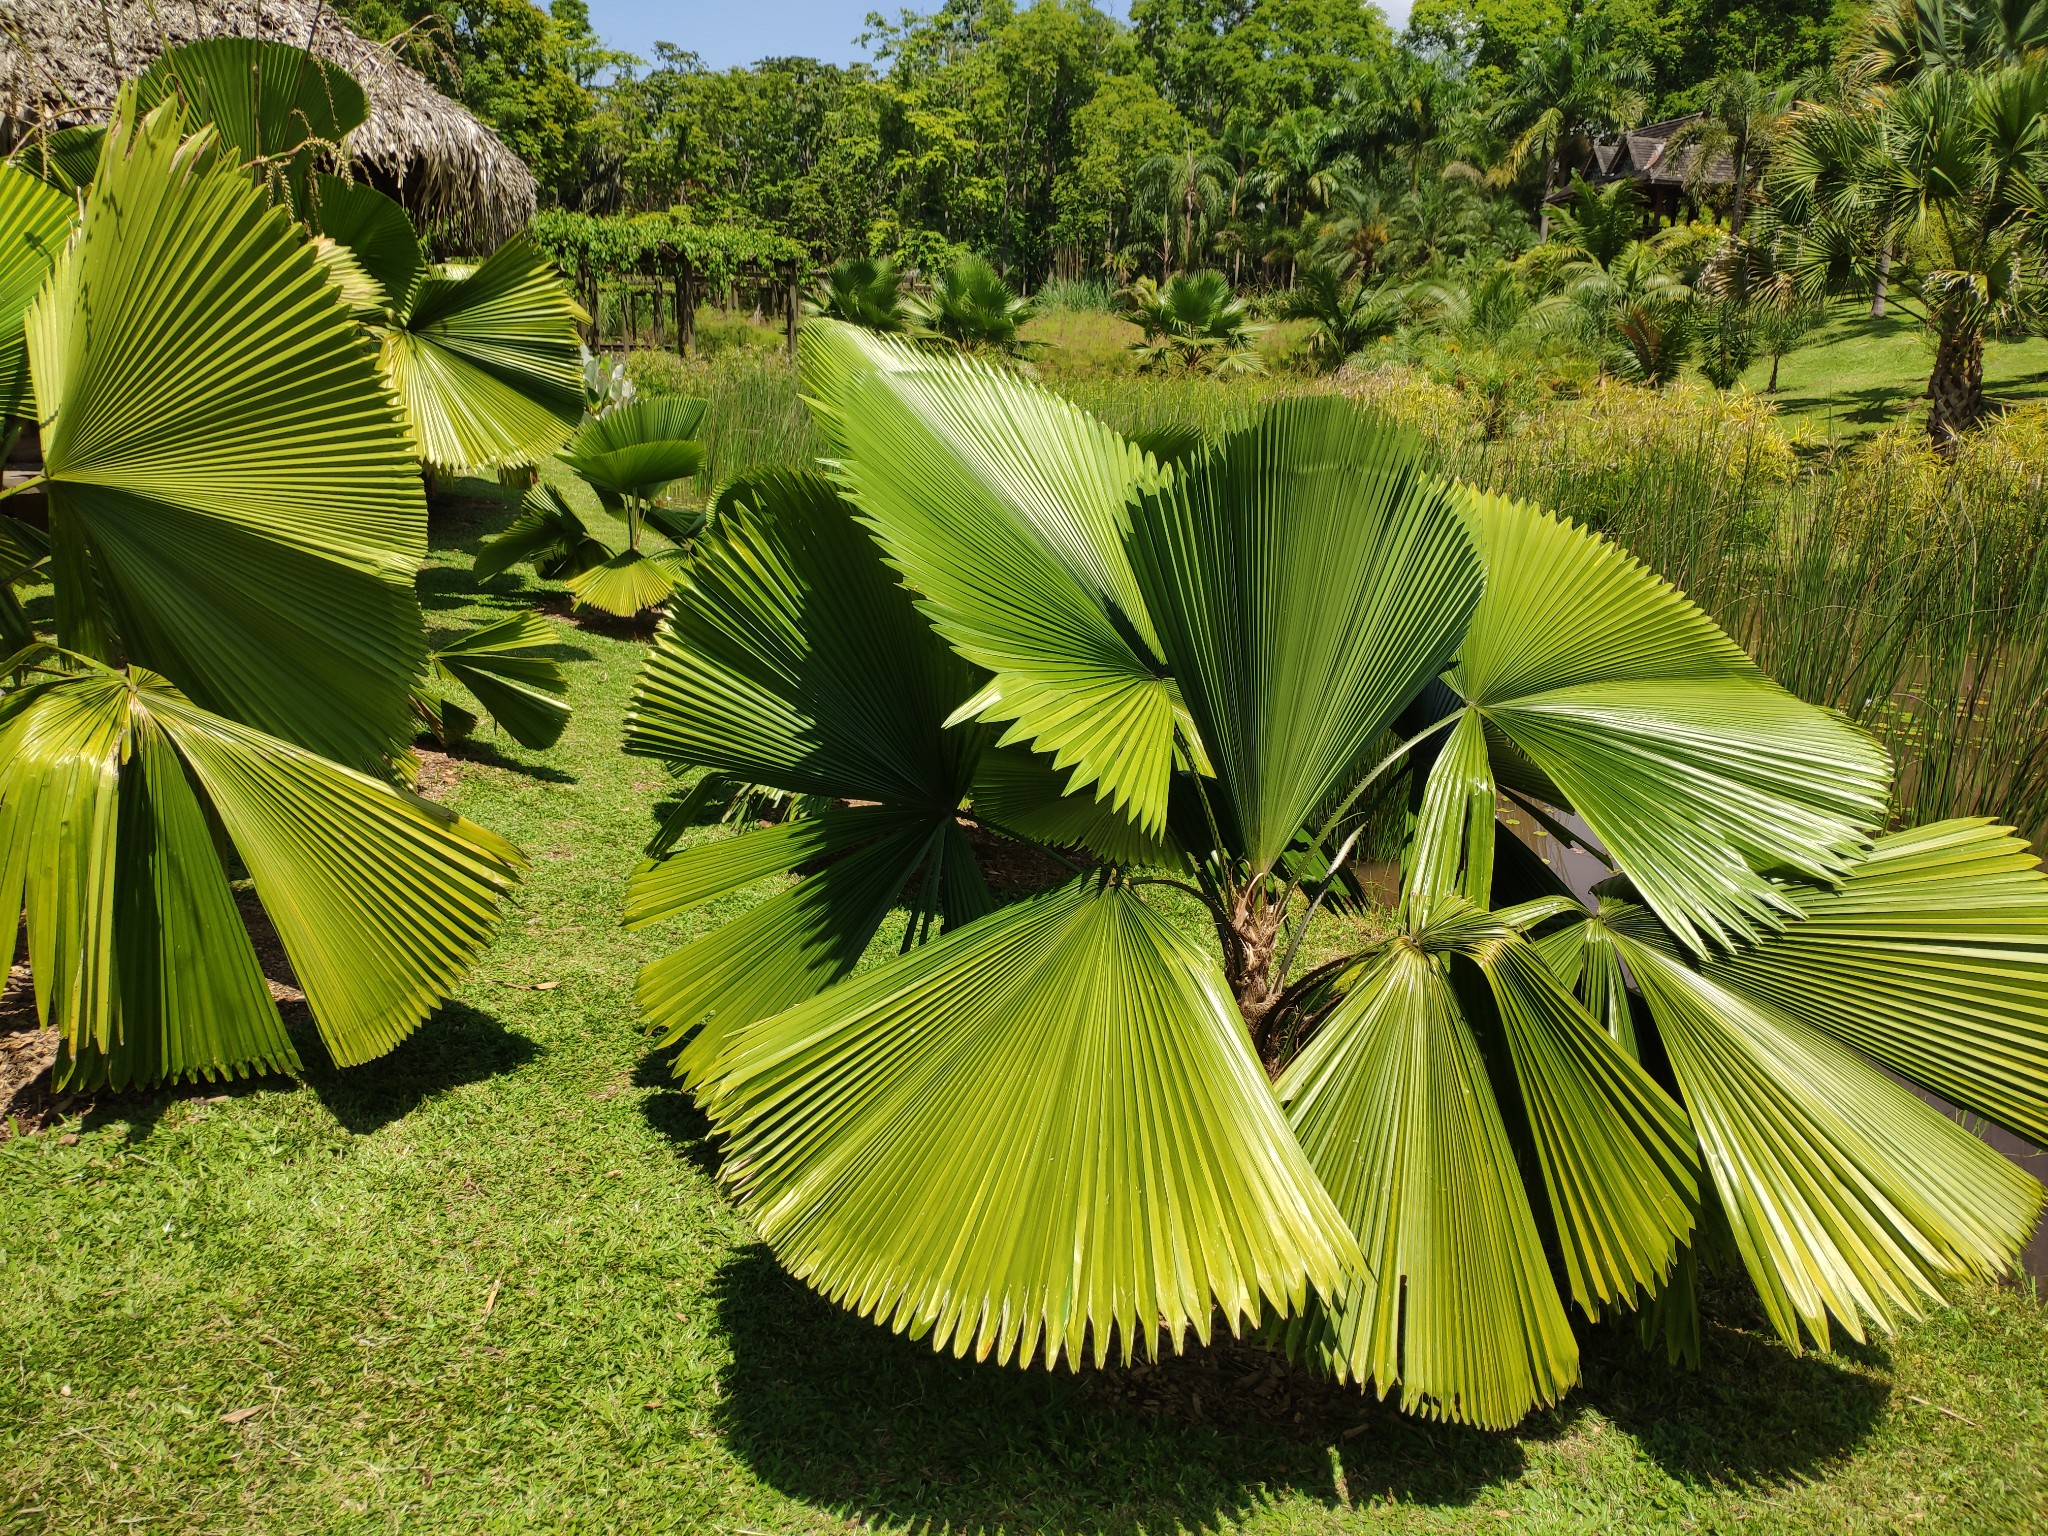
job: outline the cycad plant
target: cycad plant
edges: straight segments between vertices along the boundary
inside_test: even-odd
[[[1334,398],[1293,399],[1166,466],[1070,404],[1000,371],[823,324],[806,332],[804,385],[826,445],[822,471],[764,472],[736,485],[655,642],[628,721],[628,749],[802,797],[806,810],[770,827],[652,854],[631,881],[628,921],[653,924],[800,864],[815,872],[643,972],[638,997],[721,1136],[730,1187],[790,1271],[837,1302],[944,1350],[1015,1363],[1124,1357],[1252,1328],[1418,1412],[1499,1427],[1565,1392],[1579,1370],[1572,1319],[1638,1310],[1683,1354],[1699,1350],[1692,1281],[1699,1264],[1742,1264],[1791,1348],[1891,1323],[2013,1259],[2043,1191],[1887,1072],[2033,1137],[2048,1130],[2048,881],[2004,828],[1964,821],[1881,836],[1890,764],[1869,737],[1774,686],[1701,611],[1615,547],[1537,509],[1432,480],[1400,434]],[[1385,931],[1316,923],[1355,892],[1353,853],[1387,805],[1413,811],[1400,900]],[[1041,843],[1075,868],[1057,889],[996,908],[974,858],[974,836]],[[1498,820],[1503,803],[1595,851],[1614,872],[1589,900],[1569,892]],[[895,957],[854,970],[899,903],[908,908]]]
[[[42,467],[0,502],[5,547],[34,556],[54,591],[54,634],[30,625],[0,676],[0,915],[24,914],[38,1012],[60,1034],[59,1081],[74,1088],[232,1075],[297,1065],[230,884],[244,876],[279,937],[327,1050],[344,1065],[389,1051],[457,984],[491,937],[523,858],[494,835],[397,787],[398,759],[414,733],[413,692],[429,663],[413,575],[426,550],[426,510],[412,445],[349,307],[312,242],[225,136],[209,126],[187,137],[182,98],[140,115],[132,90],[123,93],[75,220],[49,239],[55,205],[27,190],[27,173],[0,167],[0,235],[8,333],[21,329],[28,373],[9,410],[31,401]],[[23,251],[41,253],[42,272],[18,282]]]
[[[1119,295],[1119,309],[1143,332],[1143,340],[1130,346],[1141,367],[1170,370],[1200,369],[1220,376],[1261,373],[1266,369],[1256,341],[1266,328],[1254,321],[1249,303],[1235,294],[1223,273],[1212,270],[1174,274],[1161,284],[1142,276]]]

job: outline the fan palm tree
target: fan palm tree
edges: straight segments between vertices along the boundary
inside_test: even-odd
[[[429,264],[403,207],[368,186],[323,175],[315,179],[317,228],[352,257],[353,269],[339,280],[380,345],[380,365],[404,412],[423,464],[434,473],[457,474],[505,466],[530,466],[551,456],[574,428],[584,412],[583,350],[578,326],[583,316],[550,262],[524,235],[514,237],[478,265]]]
[[[1013,356],[1033,345],[1020,334],[1035,312],[1032,302],[1022,296],[983,258],[968,253],[956,260],[934,284],[930,293],[909,303],[911,315],[928,335],[966,350]]]
[[[426,546],[425,506],[413,450],[356,323],[306,239],[213,127],[187,137],[182,99],[139,114],[132,88],[120,98],[74,230],[58,242],[23,240],[41,213],[0,192],[0,251],[41,250],[46,267],[22,316],[10,283],[7,310],[21,324],[43,461],[31,482],[45,509],[56,635],[30,637],[0,682],[0,914],[25,914],[38,1013],[60,1035],[59,1082],[87,1087],[235,1075],[297,1066],[229,882],[238,867],[276,930],[330,1056],[349,1065],[391,1050],[454,987],[492,937],[523,858],[493,834],[396,787],[394,759],[413,735],[412,694],[429,661],[413,578]]]
[[[1184,444],[1163,463],[1069,403],[1009,374],[828,323],[804,334],[804,393],[816,406],[825,470],[763,473],[736,490],[656,639],[628,716],[628,750],[811,798],[815,813],[684,849],[658,845],[631,880],[628,922],[655,924],[800,863],[817,872],[645,969],[637,996],[721,1138],[729,1187],[783,1264],[831,1299],[941,1349],[1012,1363],[1126,1357],[1258,1326],[1328,1369],[1432,1416],[1503,1426],[1568,1389],[1579,1369],[1571,1318],[1647,1309],[1682,1353],[1700,1347],[1692,1281],[1700,1264],[1740,1264],[1791,1347],[1911,1316],[1960,1280],[2009,1266],[2042,1206],[2041,1188],[1886,1072],[2039,1139],[2048,1125],[2048,879],[2009,831],[1969,821],[1882,835],[1890,762],[1871,738],[1774,686],[1700,610],[1621,551],[1565,520],[1431,478],[1405,437],[1331,397],[1280,401],[1214,444]],[[1311,924],[1350,888],[1359,841],[1386,805],[1415,808],[1392,932],[1297,968]],[[1589,902],[1571,894],[1496,819],[1502,797],[1574,834],[1614,871]],[[995,908],[967,834],[1061,849],[1075,874],[1043,895]],[[899,898],[909,909],[898,957],[855,969]],[[1167,920],[1167,902],[1204,913],[1212,945]]]
[[[1264,328],[1253,321],[1249,304],[1234,294],[1222,272],[1207,270],[1173,275],[1162,284],[1142,277],[1118,296],[1119,307],[1142,331],[1145,339],[1131,345],[1142,366],[1161,368],[1201,368],[1219,375],[1264,372],[1264,363],[1255,345]]]
[[[1971,74],[1947,68],[1926,70],[1846,104],[1805,106],[1793,117],[1772,183],[1781,221],[1803,224],[1800,269],[1808,293],[1884,285],[1901,293],[1934,342],[1927,429],[1934,447],[1946,453],[1983,417],[1983,349],[1987,337],[2027,332],[2048,319],[2048,135],[2048,55]],[[1889,264],[1892,250],[1905,250],[1910,264],[1902,277]]]
[[[837,319],[882,332],[901,333],[911,324],[900,272],[885,258],[851,258],[833,265],[819,280],[803,309],[808,317]]]
[[[627,618],[667,601],[690,543],[705,523],[705,514],[664,506],[662,496],[672,482],[695,475],[703,463],[703,445],[694,438],[707,407],[704,400],[677,396],[638,397],[585,424],[561,453],[561,462],[580,479],[580,492],[543,478],[528,492],[520,516],[480,550],[471,567],[478,580],[488,580],[524,562],[545,578],[565,580],[576,605]],[[643,549],[644,533],[650,527],[669,541],[667,548]]]
[[[1969,70],[2018,63],[2048,46],[2048,0],[1879,0],[1845,41],[1844,52],[1854,69],[1887,82],[1898,83],[1935,69]]]

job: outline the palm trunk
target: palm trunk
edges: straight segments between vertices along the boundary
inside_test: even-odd
[[[1963,434],[1975,428],[1983,413],[1983,339],[1980,327],[1966,322],[1941,336],[1927,390],[1930,401],[1928,431],[1931,447],[1944,456],[1953,455]]]
[[[1730,230],[1732,238],[1740,236],[1746,212],[1745,199],[1745,151],[1739,147],[1732,157],[1733,189],[1730,213]]]
[[[1889,275],[1892,259],[1892,238],[1888,232],[1879,251],[1873,289],[1873,295],[1869,313],[1871,318],[1880,319],[1886,316]]]
[[[1773,352],[1771,368],[1766,394],[1775,394],[1778,390],[1779,365],[1783,354]]]
[[[1554,191],[1554,180],[1557,167],[1557,157],[1553,156],[1546,160],[1546,171],[1541,203],[1539,209],[1539,242],[1547,241],[1549,222],[1549,199]]]

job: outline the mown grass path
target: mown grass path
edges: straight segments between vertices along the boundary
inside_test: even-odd
[[[615,750],[641,642],[561,622],[577,718],[555,751],[478,748],[439,793],[528,849],[534,868],[503,938],[463,992],[391,1058],[358,1070],[107,1100],[82,1121],[0,1144],[0,1532],[838,1531],[862,1526],[1025,1531],[2011,1531],[2048,1527],[2048,1316],[2029,1292],[1988,1289],[1882,1346],[1796,1359],[1767,1338],[1736,1292],[1719,1299],[1705,1374],[1674,1374],[1617,1333],[1592,1337],[1586,1388],[1509,1437],[1431,1426],[1270,1371],[1249,1351],[1223,1351],[1163,1372],[1049,1377],[959,1363],[831,1309],[781,1273],[718,1192],[702,1123],[649,1056],[630,1003],[635,968],[678,936],[618,929],[622,885],[667,788],[661,771]],[[487,522],[444,518],[425,587],[432,623],[474,620],[532,600],[510,589],[476,592],[466,562]]]

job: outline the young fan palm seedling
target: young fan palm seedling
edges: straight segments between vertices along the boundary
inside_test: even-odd
[[[478,553],[473,573],[485,580],[526,561],[543,577],[565,580],[577,604],[625,618],[663,603],[673,590],[685,547],[705,524],[704,514],[662,506],[660,498],[672,482],[694,475],[703,463],[703,445],[692,438],[704,415],[704,400],[667,396],[637,398],[586,423],[562,452],[561,460],[618,522],[617,543],[592,529],[603,524],[577,509],[563,486],[543,481],[530,492],[520,517]],[[643,533],[650,527],[671,542],[667,548],[642,550]]]
[[[1699,1349],[1691,1280],[1699,1263],[1741,1263],[1791,1346],[1890,1324],[2012,1259],[2039,1211],[2042,1190],[1880,1067],[2038,1140],[2048,1128],[2048,881],[2004,828],[1964,821],[1882,835],[1890,765],[1870,738],[1777,688],[1701,611],[1617,548],[1537,509],[1432,479],[1399,433],[1333,399],[1292,400],[1164,465],[1070,404],[1000,371],[823,323],[806,331],[804,386],[826,446],[822,470],[758,474],[733,487],[656,639],[628,723],[627,748],[803,798],[780,824],[651,855],[632,881],[627,920],[651,924],[800,864],[813,873],[643,972],[638,997],[724,1141],[727,1180],[786,1266],[832,1299],[945,1349],[1009,1362],[1101,1360],[1251,1327],[1418,1412],[1500,1427],[1566,1391],[1579,1372],[1571,1317],[1641,1310],[1681,1354]],[[1414,816],[1392,925],[1369,943],[1310,927],[1354,892],[1356,851],[1390,802]],[[1613,870],[1589,904],[1565,889],[1498,821],[1503,799],[1577,837]],[[997,907],[974,858],[974,838],[1037,841],[1078,868],[1055,890]],[[854,970],[900,901],[909,909],[897,957]]]

